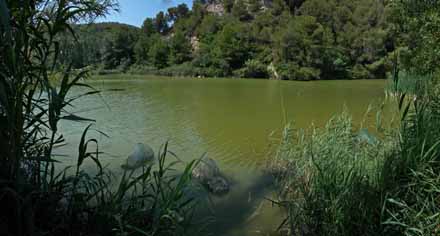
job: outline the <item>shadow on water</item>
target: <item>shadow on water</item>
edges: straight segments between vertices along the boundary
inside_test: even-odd
[[[224,235],[233,235],[230,230],[237,229],[245,229],[249,222],[258,217],[264,215],[262,207],[262,203],[269,203],[269,201],[264,198],[274,191],[274,180],[272,176],[268,174],[261,174],[251,179],[251,183],[235,183],[233,184],[229,193],[223,196],[214,196],[205,194],[208,200],[201,204],[196,215],[201,221],[212,218],[212,220],[206,227],[208,235],[213,235],[217,236]],[[278,225],[275,223],[270,231],[275,231]],[[276,219],[264,219],[267,220],[278,220]]]

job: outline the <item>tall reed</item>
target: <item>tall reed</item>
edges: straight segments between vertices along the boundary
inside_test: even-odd
[[[280,188],[279,199],[275,202],[286,210],[288,216],[282,225],[290,230],[291,235],[440,235],[439,181],[440,171],[439,167],[440,123],[440,109],[439,87],[434,79],[424,82],[428,86],[415,86],[410,95],[403,91],[395,99],[401,115],[400,128],[393,127],[377,130],[384,132],[373,139],[367,138],[352,126],[350,117],[346,114],[339,115],[330,120],[324,129],[315,128],[308,132],[294,131],[288,126],[285,131],[282,144],[277,153],[273,166],[280,166],[277,176]],[[395,79],[399,81],[399,74],[395,73]]]

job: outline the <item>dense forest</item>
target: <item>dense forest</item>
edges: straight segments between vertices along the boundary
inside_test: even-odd
[[[395,38],[397,30],[391,23],[396,12],[389,1],[368,0],[195,0],[191,10],[183,3],[164,12],[159,12],[155,18],[146,18],[141,28],[115,23],[106,23],[75,25],[77,41],[70,37],[64,37],[62,65],[72,65],[76,69],[91,66],[100,73],[131,73],[188,76],[273,78],[289,80],[350,79],[384,78],[390,69],[391,56],[399,47],[399,41]]]

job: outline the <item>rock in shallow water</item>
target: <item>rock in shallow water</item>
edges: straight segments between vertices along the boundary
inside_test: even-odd
[[[364,128],[359,131],[356,137],[358,141],[362,143],[362,142],[365,143],[372,145],[377,144],[379,141],[375,136],[368,131],[369,130]]]
[[[140,167],[147,162],[155,160],[154,159],[154,152],[152,148],[150,146],[142,144],[143,143],[139,143],[134,146],[133,151],[128,157],[125,165],[123,165],[123,168],[128,169],[135,169]]]
[[[218,166],[214,160],[210,158],[203,158],[200,162],[194,169],[192,173],[193,178],[197,180],[208,189],[211,193],[218,194],[223,194],[229,192],[229,184],[227,180],[222,176],[218,167]]]
[[[225,178],[220,176],[218,176],[208,181],[207,186],[208,190],[213,193],[216,194],[224,194],[228,192],[229,190],[229,184]]]
[[[207,182],[220,174],[219,168],[214,160],[210,158],[203,158],[194,169],[192,173],[193,177],[198,180],[202,182]]]

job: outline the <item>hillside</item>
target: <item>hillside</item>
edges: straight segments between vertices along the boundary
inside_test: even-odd
[[[203,1],[196,0],[191,10],[183,4],[158,13],[154,19],[147,18],[141,29],[123,24],[109,23],[75,26],[80,41],[75,45],[73,39],[66,40],[64,65],[72,62],[76,68],[92,65],[100,69],[171,75],[202,76],[222,76],[273,78],[295,80],[340,79],[359,79],[384,78],[390,67],[389,56],[395,49],[393,28],[389,22],[390,14],[385,1],[375,0],[220,0]]]
[[[117,58],[124,58],[124,61],[133,57],[133,51],[130,49],[135,45],[132,43],[139,39],[140,30],[139,28],[129,25],[117,23],[91,23],[93,24],[74,25],[73,29],[76,33],[76,39],[69,34],[63,37],[63,48],[62,55],[60,58],[61,63],[67,65],[71,63],[74,68],[82,68],[88,66],[101,64],[107,59],[109,64],[111,60],[115,60],[111,66],[118,66],[124,63],[131,63],[134,61],[124,62]],[[124,48],[121,48],[120,55],[117,55],[111,52],[117,48],[114,48],[115,44],[124,44]]]

